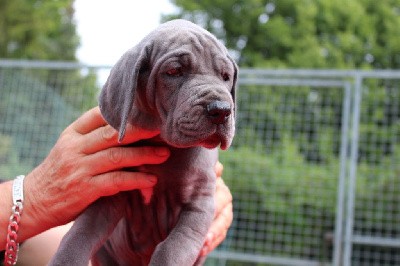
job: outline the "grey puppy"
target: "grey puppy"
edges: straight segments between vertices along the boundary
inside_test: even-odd
[[[59,248],[50,265],[87,265],[91,258],[94,265],[185,265],[201,264],[205,259],[198,257],[214,215],[215,172],[214,168],[217,161],[218,146],[225,150],[229,147],[234,136],[235,120],[235,88],[237,76],[237,66],[228,54],[227,49],[209,32],[190,22],[183,20],[174,20],[161,25],[147,36],[136,46],[126,52],[113,68],[100,96],[100,109],[107,122],[119,131],[119,139],[123,139],[127,124],[150,130],[159,130],[161,135],[136,145],[166,145],[170,147],[171,155],[165,163],[158,165],[144,165],[135,170],[152,173],[158,176],[158,182],[153,191],[131,191],[100,199],[88,207],[76,220],[73,226],[63,239]]]

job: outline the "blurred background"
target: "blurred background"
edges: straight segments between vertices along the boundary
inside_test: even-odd
[[[84,111],[96,105],[98,93],[110,69],[120,56],[160,23],[175,18],[188,19],[211,31],[225,44],[239,65],[237,132],[232,148],[220,155],[224,167],[224,179],[231,189],[234,199],[234,221],[225,241],[207,260],[208,265],[400,265],[400,0],[218,0],[208,1],[172,0],[152,1],[104,0],[0,0],[0,178],[10,178],[28,172],[43,160],[64,128]]]

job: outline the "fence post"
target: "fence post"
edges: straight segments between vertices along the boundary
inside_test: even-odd
[[[355,82],[353,102],[352,115],[352,130],[351,135],[350,158],[349,175],[348,179],[347,202],[346,221],[344,251],[343,266],[351,266],[352,247],[353,243],[352,240],[354,221],[354,206],[356,190],[357,163],[358,159],[359,130],[360,116],[361,109],[362,87],[362,82],[363,78],[360,73],[357,73],[355,77]]]
[[[342,244],[343,246],[343,227],[344,217],[346,181],[347,167],[349,136],[349,126],[351,106],[351,84],[348,82],[344,82],[344,91],[342,113],[341,145],[340,150],[340,168],[338,184],[337,206],[336,208],[337,210],[335,224],[334,250],[333,253],[333,266],[339,266],[341,263],[343,251]]]

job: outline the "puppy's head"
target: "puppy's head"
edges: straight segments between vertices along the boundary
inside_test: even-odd
[[[136,46],[125,53],[113,68],[107,81],[100,95],[100,109],[107,122],[119,131],[120,141],[124,136],[127,123],[141,128],[153,130],[160,130],[160,137],[169,145],[180,148],[199,146],[214,148],[220,145],[222,149],[228,148],[232,141],[235,125],[235,88],[237,77],[237,66],[228,54],[227,49],[211,34],[193,23],[183,20],[175,20],[163,24],[147,36]]]

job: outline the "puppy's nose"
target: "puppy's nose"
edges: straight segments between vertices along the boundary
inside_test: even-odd
[[[231,104],[225,101],[214,101],[210,103],[209,103],[206,108],[207,110],[207,114],[212,123],[217,124],[221,124],[225,122],[227,120],[231,113]]]

